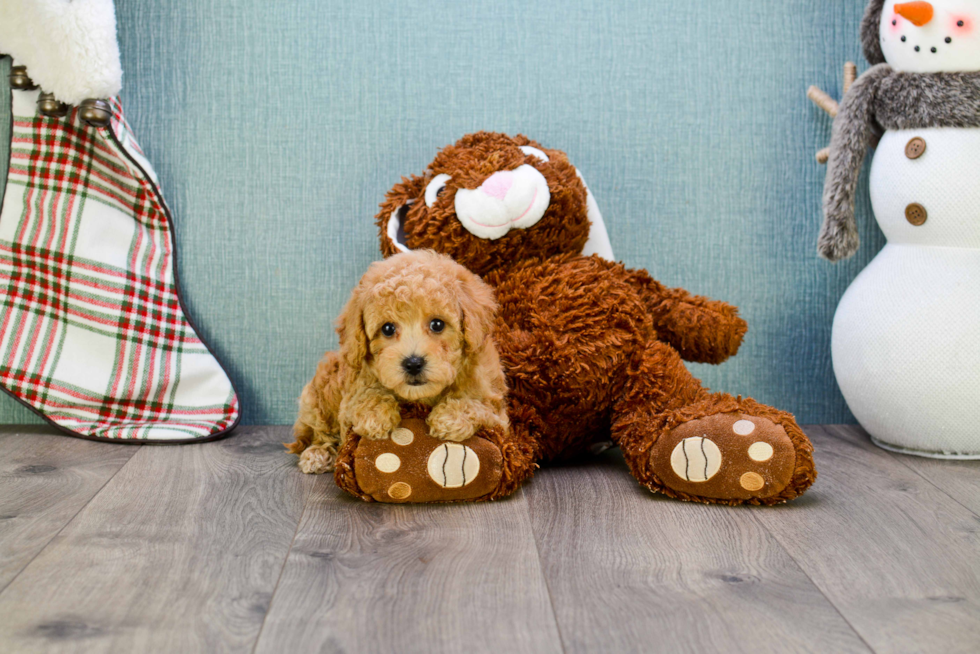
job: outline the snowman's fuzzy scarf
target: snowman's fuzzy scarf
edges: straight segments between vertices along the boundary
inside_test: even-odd
[[[823,196],[824,220],[818,242],[818,252],[833,262],[853,255],[860,245],[854,214],[855,193],[859,175],[867,149],[875,145],[883,130],[902,130],[935,127],[980,128],[980,72],[927,74],[896,72],[886,64],[877,64],[859,78],[844,97],[833,126],[827,174]]]

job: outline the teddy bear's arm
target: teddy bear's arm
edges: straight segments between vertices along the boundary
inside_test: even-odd
[[[655,325],[661,339],[675,348],[684,360],[702,363],[720,363],[737,353],[747,329],[747,324],[739,315],[735,307],[723,302],[688,294],[684,289],[665,289],[659,308],[655,315]]]
[[[641,288],[651,312],[659,338],[676,349],[685,361],[719,364],[737,353],[747,329],[747,324],[739,315],[736,307],[723,302],[691,294],[681,288],[668,288],[650,277],[646,270],[627,270],[632,284]]]

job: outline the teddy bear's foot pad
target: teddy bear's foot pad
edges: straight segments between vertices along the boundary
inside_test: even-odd
[[[692,499],[701,498],[724,501],[762,499],[776,495],[788,486],[793,476],[796,454],[793,444],[783,427],[765,418],[736,414],[717,414],[687,422],[660,438],[651,453],[650,463],[651,471],[667,488]]]
[[[443,441],[429,436],[425,420],[406,418],[387,440],[361,440],[354,453],[354,470],[358,485],[364,493],[379,502],[400,503],[448,502],[477,499],[491,493],[499,485],[502,473],[502,456],[500,450],[488,440],[476,436],[460,443]]]

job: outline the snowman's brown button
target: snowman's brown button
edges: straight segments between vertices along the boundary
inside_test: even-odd
[[[909,223],[915,226],[921,226],[927,221],[928,215],[924,206],[918,203],[911,203],[906,207],[905,216]]]
[[[913,137],[907,144],[905,148],[905,153],[908,159],[913,160],[917,159],[925,153],[927,145],[924,139],[920,137]]]

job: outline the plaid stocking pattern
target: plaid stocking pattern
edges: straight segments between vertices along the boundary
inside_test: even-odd
[[[182,307],[175,269],[172,225],[154,173],[134,139],[117,100],[111,100],[114,115],[110,127],[97,129],[82,122],[76,109],[60,120],[36,114],[37,91],[13,91],[13,124],[10,165],[0,218],[0,383],[9,393],[57,426],[77,436],[100,439],[181,442],[216,438],[232,430],[241,416],[238,399],[229,378],[189,322]]]

